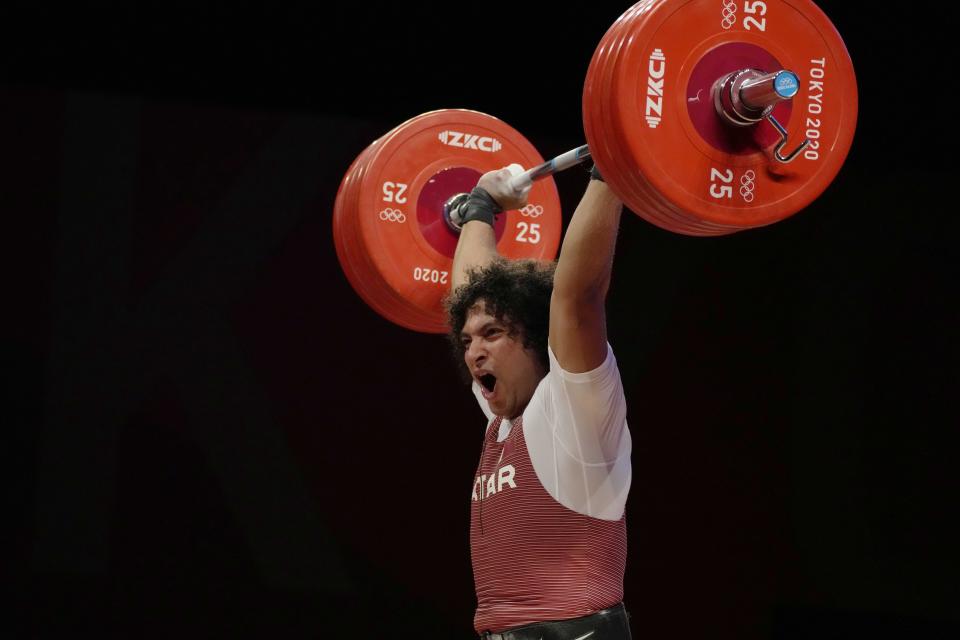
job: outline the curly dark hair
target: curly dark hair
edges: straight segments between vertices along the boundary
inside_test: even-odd
[[[467,283],[459,287],[446,298],[445,303],[450,329],[449,338],[454,357],[467,377],[469,376],[464,359],[464,349],[460,335],[466,322],[469,311],[478,301],[484,301],[486,312],[505,324],[510,336],[521,336],[524,347],[533,350],[545,371],[549,368],[547,352],[550,302],[556,263],[529,259],[523,260],[510,260],[499,258],[486,266],[468,271]]]

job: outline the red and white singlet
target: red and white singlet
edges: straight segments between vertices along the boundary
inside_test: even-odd
[[[605,364],[589,374],[569,374],[561,371],[551,352],[551,371],[541,384],[524,414],[511,425],[494,416],[488,425],[480,461],[472,489],[470,543],[478,606],[473,624],[477,632],[498,631],[530,623],[581,617],[622,602],[627,543],[623,508],[629,486],[629,435],[625,420],[625,404],[616,365],[611,351]],[[575,412],[556,422],[556,411],[571,405],[571,397],[585,392],[594,398],[599,390],[604,401],[624,409],[601,412],[615,425],[585,424],[589,416]],[[563,437],[564,421],[574,421],[573,440]],[[538,448],[536,469],[527,445],[529,439]],[[591,443],[587,434],[600,434],[608,441]],[[595,490],[595,482],[606,475],[604,491]],[[594,502],[581,500],[580,493],[594,496]],[[508,425],[510,433],[501,438]]]

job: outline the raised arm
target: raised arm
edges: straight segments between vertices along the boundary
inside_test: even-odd
[[[575,373],[593,370],[604,362],[607,354],[607,340],[605,314],[605,299],[609,287],[615,243],[623,204],[602,180],[592,179],[571,220],[564,238],[555,274],[550,313],[550,328],[549,343],[559,363],[564,370]]]
[[[466,283],[468,272],[473,269],[487,265],[498,256],[494,231],[492,226],[481,221],[475,220],[464,224],[456,247],[453,264],[452,288],[455,289]]]
[[[452,288],[454,289],[466,283],[467,274],[470,270],[487,265],[499,256],[493,227],[494,216],[501,211],[521,208],[526,204],[529,189],[517,194],[509,187],[509,179],[523,169],[516,165],[511,166],[484,174],[471,194],[466,204],[467,212],[455,252],[453,263]]]

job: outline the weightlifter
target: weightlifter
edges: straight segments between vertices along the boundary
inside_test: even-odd
[[[447,301],[453,348],[472,378],[472,389],[489,422],[472,490],[470,543],[478,605],[473,625],[482,638],[501,640],[629,640],[628,617],[622,602],[627,539],[624,510],[631,479],[631,440],[626,421],[625,398],[615,357],[606,337],[605,306],[622,203],[595,172],[571,220],[556,263],[504,260],[497,252],[493,227],[496,213],[525,206],[528,192],[515,193],[509,184],[513,171],[508,168],[484,174],[460,210],[464,222],[454,258],[451,294]]]

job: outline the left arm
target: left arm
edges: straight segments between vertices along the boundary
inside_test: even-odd
[[[555,274],[550,313],[549,343],[561,367],[568,372],[575,373],[590,371],[600,366],[607,357],[607,338],[605,316],[605,300],[609,286],[617,232],[623,204],[602,180],[591,180],[572,218],[564,238]]]
[[[567,229],[555,274],[551,301],[549,341],[553,356],[547,390],[544,396],[552,407],[553,420],[525,423],[524,427],[533,466],[547,491],[562,504],[579,513],[607,520],[619,520],[623,515],[631,478],[630,454],[631,438],[626,423],[626,404],[618,368],[608,349],[604,306],[610,282],[613,257],[622,204],[605,183],[592,179]]]

